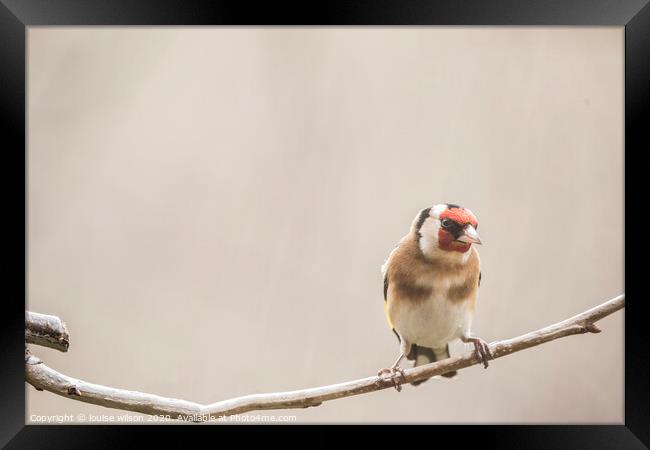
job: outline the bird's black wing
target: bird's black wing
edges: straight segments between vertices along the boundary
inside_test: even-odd
[[[385,273],[383,282],[384,286],[383,293],[384,291],[384,300],[386,303],[387,299],[387,293],[389,285],[388,277]]]
[[[384,306],[387,319],[391,328],[391,329],[396,336],[399,342],[401,343],[401,338],[397,332],[392,325],[392,324],[388,316],[386,306],[387,308],[387,293],[389,285],[389,282],[387,272],[384,276],[384,302],[385,302]]]

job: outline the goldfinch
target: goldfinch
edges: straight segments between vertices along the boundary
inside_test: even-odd
[[[400,363],[404,357],[414,361],[414,367],[434,362],[449,357],[449,342],[459,338],[466,343],[472,343],[486,369],[491,355],[485,341],[470,334],[481,277],[479,253],[472,244],[482,244],[477,231],[478,221],[470,210],[454,204],[439,204],[421,210],[412,222],[409,232],[391,253],[382,267],[384,286],[384,307],[388,324],[397,337],[400,344],[400,355],[391,368],[379,370],[379,377],[390,376],[397,390],[402,390],[395,375],[403,375]],[[454,370],[443,375],[450,378],[457,374]]]

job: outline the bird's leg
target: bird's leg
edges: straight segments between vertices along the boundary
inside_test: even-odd
[[[400,354],[400,355],[393,365],[389,368],[380,369],[378,372],[378,376],[381,376],[385,374],[389,374],[393,375],[397,372],[404,376],[402,368],[399,366],[399,362],[403,359],[404,355],[405,354]]]
[[[400,371],[402,369],[400,368],[399,368],[399,364],[404,357],[405,356],[404,353],[400,353],[400,355],[391,367],[391,369],[396,370],[398,367]]]
[[[392,382],[396,390],[399,392],[401,391],[401,381],[398,381],[398,378],[404,379],[405,376],[403,370],[399,365],[400,361],[405,357],[404,353],[400,353],[400,355],[394,363],[390,368],[386,368],[379,370],[377,375],[383,379],[384,381],[388,381]],[[388,377],[384,378],[385,375],[388,375]]]
[[[476,337],[469,336],[469,334],[466,334],[461,337],[462,342],[467,343],[472,343],[474,346],[477,354],[484,366],[484,368],[488,368],[488,359],[494,359],[491,353],[488,345],[483,339]]]
[[[405,377],[403,370],[399,365],[399,364],[404,357],[409,354],[411,348],[411,344],[404,339],[405,338],[400,337],[400,355],[391,367],[386,369],[382,369],[378,371],[378,375],[382,380],[387,381],[392,381],[393,385],[398,392],[402,391],[401,384]],[[389,378],[384,378],[385,374],[389,376]]]

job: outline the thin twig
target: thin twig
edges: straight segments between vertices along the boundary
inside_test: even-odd
[[[302,408],[317,406],[326,401],[372,392],[392,387],[393,383],[389,380],[374,376],[327,386],[285,392],[247,395],[206,405],[144,393],[113,388],[90,383],[63,375],[47,366],[37,358],[26,352],[26,381],[39,390],[46,390],[65,397],[107,407],[153,415],[168,415],[174,418],[198,422],[236,414],[259,410]],[[495,359],[563,337],[577,334],[601,332],[593,323],[625,307],[625,296],[621,295],[589,310],[563,321],[512,339],[491,343],[490,350]],[[465,368],[481,362],[474,352],[414,368],[404,370],[404,383],[425,379],[451,371]]]
[[[67,352],[69,345],[69,336],[66,325],[56,316],[42,314],[26,311],[25,316],[25,342],[55,349],[63,352]]]

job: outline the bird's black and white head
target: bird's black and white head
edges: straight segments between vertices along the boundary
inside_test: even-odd
[[[451,258],[456,258],[468,255],[472,244],[482,244],[477,231],[478,225],[477,218],[470,210],[454,204],[437,204],[432,207],[421,210],[413,221],[412,229],[420,249],[424,255],[430,258],[442,257]]]

